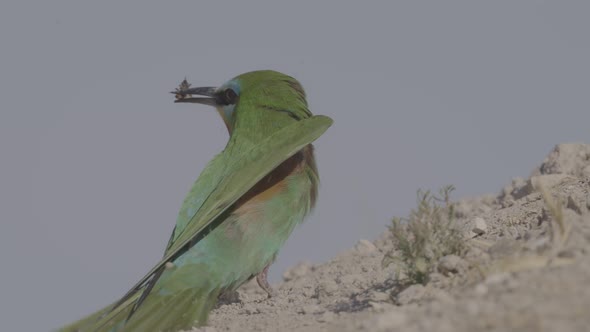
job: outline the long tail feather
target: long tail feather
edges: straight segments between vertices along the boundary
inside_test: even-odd
[[[119,301],[104,308],[78,321],[60,329],[59,332],[98,332],[175,331],[186,329],[206,324],[209,311],[215,306],[221,289],[213,287],[207,280],[207,278],[190,278],[190,285],[185,284],[186,279],[181,278],[181,283],[188,287],[178,290],[166,295],[156,292],[151,292],[146,297],[142,297],[142,288],[123,302]],[[169,287],[179,283],[178,279],[183,273],[174,273],[171,278],[159,281],[157,288],[160,289]],[[141,298],[142,300],[141,306],[136,305]]]
[[[122,331],[177,331],[186,329],[190,329],[195,326],[201,326],[206,324],[209,312],[216,303],[220,291],[214,291],[205,293],[201,290],[197,289],[188,289],[173,295],[170,295],[153,299],[148,298],[140,308],[126,324]]]

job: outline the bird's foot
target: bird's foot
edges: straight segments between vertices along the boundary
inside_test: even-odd
[[[268,294],[268,298],[275,297],[279,294],[272,288],[267,279],[268,269],[269,271],[270,264],[264,268],[256,277],[257,282],[260,287]]]

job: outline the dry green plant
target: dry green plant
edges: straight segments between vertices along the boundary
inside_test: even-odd
[[[407,218],[394,217],[389,228],[393,237],[395,249],[384,256],[382,264],[385,268],[394,262],[398,267],[397,273],[402,272],[407,276],[409,283],[426,283],[428,274],[433,270],[436,263],[441,257],[452,254],[461,255],[465,249],[465,240],[460,230],[455,224],[453,204],[450,200],[450,194],[454,190],[454,186],[446,186],[439,190],[439,195],[433,194],[429,191],[417,190],[417,207],[412,210]]]
[[[551,216],[552,216],[550,224],[551,237],[553,245],[553,252],[555,253],[561,250],[567,244],[571,230],[571,224],[564,219],[563,208],[564,204],[558,200],[555,199],[546,189],[544,185],[538,184],[538,189]]]

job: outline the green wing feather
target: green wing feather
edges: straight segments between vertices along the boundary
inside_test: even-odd
[[[209,194],[183,231],[174,239],[162,261],[157,265],[162,266],[182,248],[259,181],[284,161],[315,140],[325,132],[333,121],[328,117],[319,115],[299,121],[280,130],[270,136],[261,143],[251,147],[250,151],[240,151],[229,145],[222,155],[227,161],[226,166],[229,171],[224,173],[214,190]],[[159,268],[155,266],[154,271]]]
[[[185,246],[198,236],[216,219],[260,180],[284,161],[318,138],[328,129],[333,120],[328,117],[319,115],[298,121],[279,130],[258,144],[249,146],[247,151],[242,150],[247,146],[242,145],[237,147],[230,141],[227,147],[209,163],[191,190],[181,209],[175,230],[171,237],[164,256],[120,301],[113,305],[110,313],[101,318],[98,326],[102,326],[105,322],[120,316],[122,312],[128,312],[130,304],[137,301],[140,297],[145,297],[150,289],[146,286],[147,282],[162,269],[166,263],[174,259]],[[192,216],[186,213],[190,211],[195,211]]]

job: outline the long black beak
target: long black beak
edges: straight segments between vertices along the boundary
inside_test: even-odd
[[[212,87],[203,87],[191,88],[189,83],[185,80],[183,80],[179,87],[171,93],[175,94],[176,98],[175,103],[195,103],[204,104],[212,106],[216,105],[215,93],[218,88]],[[192,95],[197,95],[204,96],[206,97],[192,97]]]

